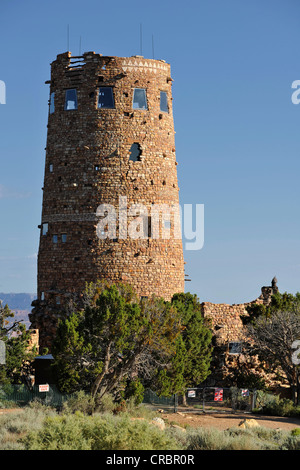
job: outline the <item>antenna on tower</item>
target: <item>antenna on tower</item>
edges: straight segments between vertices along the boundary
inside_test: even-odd
[[[142,23],[140,23],[140,55],[143,55],[142,50]]]
[[[152,33],[152,57],[154,60],[154,36]]]

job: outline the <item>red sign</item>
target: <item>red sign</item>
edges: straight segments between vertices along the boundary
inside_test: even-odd
[[[41,384],[43,385],[39,385],[39,392],[49,392],[49,384]]]
[[[214,397],[214,401],[223,401],[223,389],[221,388],[216,388],[215,391]]]

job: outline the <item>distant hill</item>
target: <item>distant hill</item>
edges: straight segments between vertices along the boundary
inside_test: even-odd
[[[13,310],[31,310],[31,304],[34,299],[36,299],[36,294],[20,293],[10,293],[8,294],[4,293],[0,293],[0,300],[2,300],[3,304],[7,304],[10,309]]]
[[[13,321],[17,320],[18,321],[23,321],[26,325],[27,328],[29,328],[30,324],[28,317],[28,315],[31,311],[32,307],[31,306],[32,301],[36,298],[36,294],[22,293],[10,293],[8,294],[4,293],[0,293],[0,300],[2,300],[3,305],[7,304],[8,306],[15,314]]]

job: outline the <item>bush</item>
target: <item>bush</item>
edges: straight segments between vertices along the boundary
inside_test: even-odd
[[[4,414],[0,416],[0,450],[24,450],[24,443],[22,443],[21,437],[28,434],[34,430],[38,432],[42,428],[45,417],[57,414],[50,408],[38,408],[33,405],[17,411]]]
[[[285,398],[281,398],[277,395],[268,394],[267,392],[258,391],[258,395],[257,400],[261,407],[252,411],[254,412],[267,415],[275,416],[298,417],[300,416],[300,407],[294,405],[293,401]]]
[[[143,420],[132,420],[127,416],[114,416],[109,414],[89,416],[85,416],[77,412],[72,415],[66,415],[47,418],[42,430],[31,432],[24,440],[26,450],[170,450],[179,448],[177,442],[155,426]]]
[[[95,406],[95,400],[89,395],[82,391],[80,391],[75,393],[63,403],[63,405],[62,409],[64,413],[74,413],[77,411],[79,411],[85,414],[92,414],[94,410]]]
[[[296,450],[300,444],[300,439],[292,435],[286,431],[281,431],[260,427],[244,429],[238,427],[223,431],[219,431],[215,429],[199,429],[188,431],[185,445],[188,450]]]

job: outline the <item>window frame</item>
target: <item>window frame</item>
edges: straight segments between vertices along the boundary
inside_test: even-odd
[[[42,223],[42,235],[45,236],[48,234],[49,228],[49,224],[47,222],[43,222],[45,223]]]
[[[147,91],[147,89],[145,88],[134,88],[133,93],[132,105],[132,109],[137,110],[147,111],[148,109]],[[144,95],[146,107],[136,107],[134,106],[135,100],[135,96],[136,90],[140,90],[144,91]]]
[[[51,92],[50,94],[49,103],[49,114],[53,114],[55,111],[55,92]]]
[[[98,89],[97,105],[97,109],[101,109],[99,110],[106,109],[115,109],[115,100],[114,98],[113,87],[109,86],[99,86]],[[106,89],[110,90],[111,94],[111,97],[113,106],[99,106],[100,90],[102,89]]]
[[[78,109],[78,103],[77,88],[71,88],[69,89],[65,89],[65,95],[64,110],[67,111],[73,111]],[[67,96],[68,92],[70,92],[73,91],[75,92],[75,107],[73,108],[68,108],[67,105],[67,101],[71,101],[72,100],[67,100]]]
[[[228,344],[228,354],[231,355],[238,355],[242,354],[242,342],[240,341],[229,341]],[[235,350],[238,352],[231,352],[231,348],[233,347],[229,345],[236,345],[233,348],[233,350]]]
[[[165,113],[168,114],[169,114],[169,108],[168,99],[168,95],[166,91],[162,90],[160,90],[160,111]],[[166,103],[167,111],[163,109],[162,108],[162,94],[164,94],[166,98]]]

